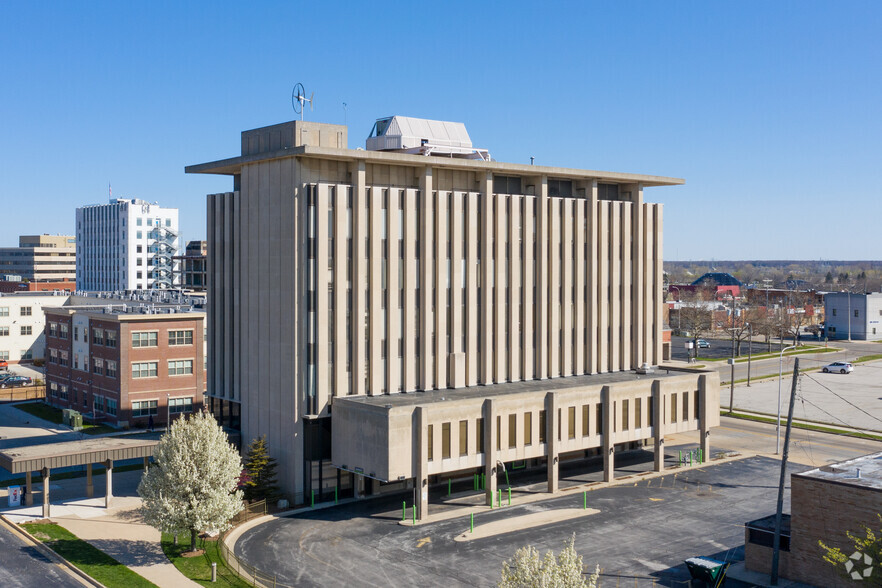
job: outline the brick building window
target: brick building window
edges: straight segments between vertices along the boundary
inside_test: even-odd
[[[169,330],[169,346],[189,345],[193,344],[193,330]]]
[[[171,414],[189,413],[193,411],[193,397],[186,397],[182,398],[171,398],[169,401],[169,407]]]
[[[132,417],[139,417],[156,416],[158,413],[158,400],[145,400],[143,401],[136,401],[132,402]]]
[[[117,348],[117,331],[107,330],[105,332],[105,346],[111,348]]]
[[[158,369],[158,362],[140,362],[132,364],[132,378],[140,378],[157,377]]]
[[[170,376],[185,375],[191,375],[193,372],[193,360],[175,360],[168,362],[168,372]]]
[[[150,332],[132,332],[132,348],[155,347],[158,345],[158,331],[152,331]]]

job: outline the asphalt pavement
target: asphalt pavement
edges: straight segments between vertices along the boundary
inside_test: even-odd
[[[45,588],[49,586],[67,588],[79,588],[83,585],[63,568],[41,553],[38,548],[28,544],[16,534],[0,522],[0,549],[2,565],[0,569],[0,583],[5,588]]]

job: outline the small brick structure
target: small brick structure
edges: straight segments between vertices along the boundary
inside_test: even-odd
[[[785,515],[785,523],[782,527],[782,547],[779,559],[779,577],[808,584],[833,588],[858,585],[842,575],[840,569],[824,561],[820,541],[831,547],[838,547],[847,554],[854,553],[854,545],[845,534],[849,531],[859,536],[864,536],[863,525],[878,531],[879,525],[878,513],[882,513],[882,452],[880,452],[791,475],[791,515]],[[748,570],[770,573],[772,556],[771,537],[774,532],[774,515],[745,524],[745,564]]]

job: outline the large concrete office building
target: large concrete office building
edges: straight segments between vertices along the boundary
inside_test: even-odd
[[[0,275],[11,275],[20,280],[29,282],[70,281],[74,280],[76,271],[75,256],[75,241],[74,236],[42,234],[44,235],[19,236],[19,247],[0,247]]]
[[[76,264],[76,281],[78,291],[125,291],[145,289],[167,289],[177,286],[174,256],[178,254],[180,245],[178,231],[178,209],[161,207],[139,199],[114,199],[106,204],[84,206],[76,209]]]
[[[549,491],[557,487],[560,460],[602,455],[605,479],[612,479],[614,453],[655,441],[657,468],[662,468],[664,434],[698,429],[707,452],[709,427],[718,424],[718,377],[710,371],[646,373],[644,367],[662,361],[662,206],[644,201],[644,188],[684,183],[675,178],[493,162],[486,151],[473,148],[462,124],[395,117],[378,120],[364,150],[347,149],[347,127],[298,121],[242,132],[240,157],[187,167],[187,172],[232,175],[234,191],[208,196],[208,403],[224,425],[241,430],[243,443],[266,433],[271,453],[280,460],[280,482],[296,502],[333,496],[334,490],[359,494],[414,487],[421,517],[427,511],[427,485],[446,477],[485,472],[488,501],[503,463],[547,468]]]

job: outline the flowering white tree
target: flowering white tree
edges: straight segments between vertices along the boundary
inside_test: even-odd
[[[154,452],[154,463],[144,474],[138,488],[138,492],[143,501],[141,509],[145,522],[163,532],[172,533],[187,530],[191,533],[191,550],[195,550],[197,534],[203,532],[215,533],[228,529],[233,516],[242,510],[242,492],[235,489],[242,468],[240,456],[222,429],[208,412],[203,411],[186,418],[176,420],[161,438]]]
[[[544,558],[540,559],[538,550],[531,546],[526,546],[517,550],[512,560],[504,562],[501,579],[497,586],[504,588],[562,587],[567,588],[596,588],[599,571],[599,566],[595,567],[595,572],[586,579],[583,573],[582,557],[577,554],[574,547],[575,535],[573,535],[556,559],[551,551],[547,552]]]

